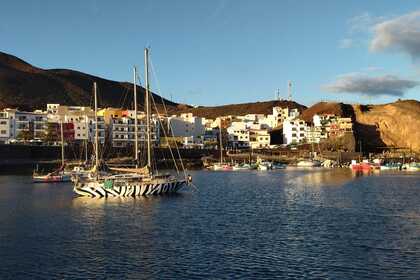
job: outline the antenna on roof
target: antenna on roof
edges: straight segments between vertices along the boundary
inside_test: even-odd
[[[288,84],[288,98],[290,102],[292,99],[292,83],[289,79]]]
[[[281,89],[277,88],[277,93],[276,91],[277,99],[278,100],[280,100],[280,90]]]

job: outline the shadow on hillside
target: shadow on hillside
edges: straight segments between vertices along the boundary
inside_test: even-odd
[[[355,140],[356,147],[356,151],[366,154],[370,152],[381,152],[386,145],[381,138],[380,133],[376,125],[372,125],[364,124],[357,122],[353,106],[348,104],[342,104],[343,111],[347,117],[351,117],[354,124],[353,128]],[[370,110],[370,107],[367,105],[360,105],[361,112],[366,112]]]

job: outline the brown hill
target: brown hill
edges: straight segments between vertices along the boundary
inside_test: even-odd
[[[405,100],[381,105],[353,105],[353,109],[355,114],[356,127],[359,138],[362,142],[363,147],[368,149],[374,146],[390,146],[411,149],[420,153],[420,102],[415,100]]]
[[[329,102],[319,102],[303,111],[301,118],[307,122],[312,124],[312,121],[313,115],[318,114],[334,114],[338,116],[345,117],[352,117],[354,116],[352,106],[348,104]]]
[[[47,103],[58,103],[66,105],[88,105],[92,104],[92,85],[95,80],[98,85],[98,90],[101,107],[131,107],[132,93],[133,91],[132,84],[125,82],[118,82],[104,79],[77,71],[64,69],[53,69],[47,70],[35,67],[16,57],[2,52],[0,52],[0,108],[9,107],[15,107],[25,110],[29,110],[45,108]],[[144,88],[137,86],[139,104],[143,104],[144,96]],[[166,100],[165,103],[169,108],[175,108],[179,104]],[[160,96],[154,95],[157,105],[162,103]]]
[[[361,145],[363,151],[377,151],[385,147],[389,147],[410,148],[416,151],[420,152],[420,102],[415,100],[401,100],[396,102],[382,105],[353,105],[340,103],[322,102],[316,104],[306,109],[302,114],[302,118],[308,122],[312,122],[312,118],[314,114],[321,114],[330,113],[345,117],[351,117],[354,122],[354,132],[357,148]]]
[[[279,100],[274,100],[272,101],[268,101],[251,103],[233,104],[225,105],[221,106],[207,107],[202,106],[194,108],[185,108],[183,109],[178,106],[179,110],[178,113],[185,113],[190,112],[197,116],[209,118],[215,118],[221,116],[235,115],[258,114],[272,114],[272,109],[274,106],[294,108],[298,108],[301,112],[307,108],[305,106],[300,104],[293,101]]]

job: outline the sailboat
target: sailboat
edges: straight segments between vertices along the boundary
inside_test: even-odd
[[[52,172],[44,175],[40,175],[37,171],[34,171],[32,178],[33,183],[46,182],[70,182],[71,180],[71,174],[70,174],[64,170],[65,165],[64,154],[64,142],[63,123],[61,120],[60,124],[61,146],[61,166],[59,169]]]
[[[95,89],[95,122],[96,126],[95,135],[95,165],[89,177],[80,177],[76,176],[73,180],[74,186],[73,190],[77,195],[97,198],[108,197],[132,197],[148,195],[157,195],[171,193],[175,193],[183,187],[191,183],[192,179],[190,175],[186,176],[185,169],[182,174],[173,175],[167,174],[158,174],[157,170],[153,170],[152,165],[151,125],[149,82],[148,78],[149,74],[149,66],[148,59],[149,51],[146,47],[144,52],[145,60],[145,96],[146,118],[147,159],[147,164],[142,167],[138,166],[138,147],[137,106],[136,73],[134,68],[134,113],[135,137],[134,141],[136,168],[110,168],[110,173],[105,174],[98,172],[104,164],[100,164],[98,148],[97,105],[96,86]]]
[[[231,170],[233,169],[231,165],[223,163],[223,152],[222,133],[222,124],[221,126],[222,121],[220,119],[219,133],[220,151],[220,161],[215,163],[208,168],[211,170],[217,171],[224,170]]]
[[[297,164],[298,167],[310,168],[315,167],[319,167],[321,166],[321,162],[317,160],[314,159],[314,150],[313,143],[311,143],[311,155],[310,159],[308,159],[300,160]]]

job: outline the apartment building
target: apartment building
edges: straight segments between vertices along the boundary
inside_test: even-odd
[[[248,126],[247,128],[247,123],[243,122],[232,122],[230,126],[227,129],[228,142],[228,146],[232,148],[248,148],[250,145],[250,134]]]
[[[122,117],[112,118],[110,128],[110,135],[112,139],[112,147],[125,147],[134,146],[135,140],[135,124],[134,111],[127,111]],[[137,116],[137,123],[138,141],[144,144],[147,140],[147,127],[145,114],[141,111]],[[158,145],[160,140],[159,135],[159,126],[157,118],[154,116],[152,116],[151,121],[151,132],[150,139],[154,146]]]
[[[256,149],[269,148],[270,146],[270,135],[268,131],[269,130],[261,129],[251,129],[249,132],[249,142],[250,146],[252,149]]]
[[[303,120],[299,119],[286,119],[283,123],[283,143],[288,145],[291,144],[296,144],[304,142],[306,137],[307,125]]]

